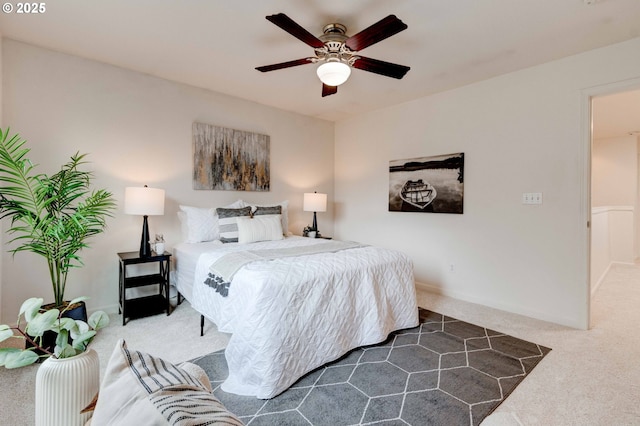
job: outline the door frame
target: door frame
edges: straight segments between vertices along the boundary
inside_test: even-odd
[[[592,104],[593,98],[640,89],[640,77],[586,88],[581,91],[581,157],[582,161],[581,192],[581,223],[585,224],[582,245],[583,249],[582,258],[585,259],[584,270],[585,283],[584,304],[586,311],[586,322],[583,327],[588,330],[593,326],[591,318],[591,225],[591,172],[592,150],[592,130],[593,117]]]

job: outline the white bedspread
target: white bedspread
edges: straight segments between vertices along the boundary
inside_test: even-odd
[[[411,261],[403,253],[369,246],[329,253],[254,262],[244,266],[234,276],[226,298],[204,284],[211,264],[224,253],[237,250],[278,248],[327,243],[326,240],[297,237],[289,237],[284,240],[249,244],[226,244],[200,256],[195,273],[192,306],[216,324],[220,332],[233,333],[225,352],[229,368],[229,376],[222,386],[223,391],[243,395],[250,395],[265,399],[272,398],[285,390],[306,373],[341,356],[353,348],[383,341],[391,331],[418,326],[417,305]]]

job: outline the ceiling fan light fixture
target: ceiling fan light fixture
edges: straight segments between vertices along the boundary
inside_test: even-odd
[[[322,83],[328,86],[338,86],[346,82],[350,75],[351,71],[351,67],[344,62],[336,61],[329,61],[321,64],[317,69],[317,74]]]

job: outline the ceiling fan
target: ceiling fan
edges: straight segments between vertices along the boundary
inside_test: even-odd
[[[261,73],[311,63],[321,63],[316,72],[323,84],[322,91],[323,97],[337,93],[337,87],[348,79],[351,72],[351,67],[393,78],[400,79],[409,71],[410,67],[361,56],[355,53],[398,33],[409,27],[394,15],[390,15],[356,34],[352,36],[346,36],[346,26],[338,23],[327,24],[323,29],[323,35],[316,37],[283,13],[266,16],[266,19],[313,48],[315,52],[315,56],[264,66],[256,67]]]

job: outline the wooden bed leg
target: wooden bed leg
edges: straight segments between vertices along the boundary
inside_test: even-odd
[[[204,327],[204,315],[201,315],[200,318],[200,335],[202,338],[204,331],[203,333]]]

